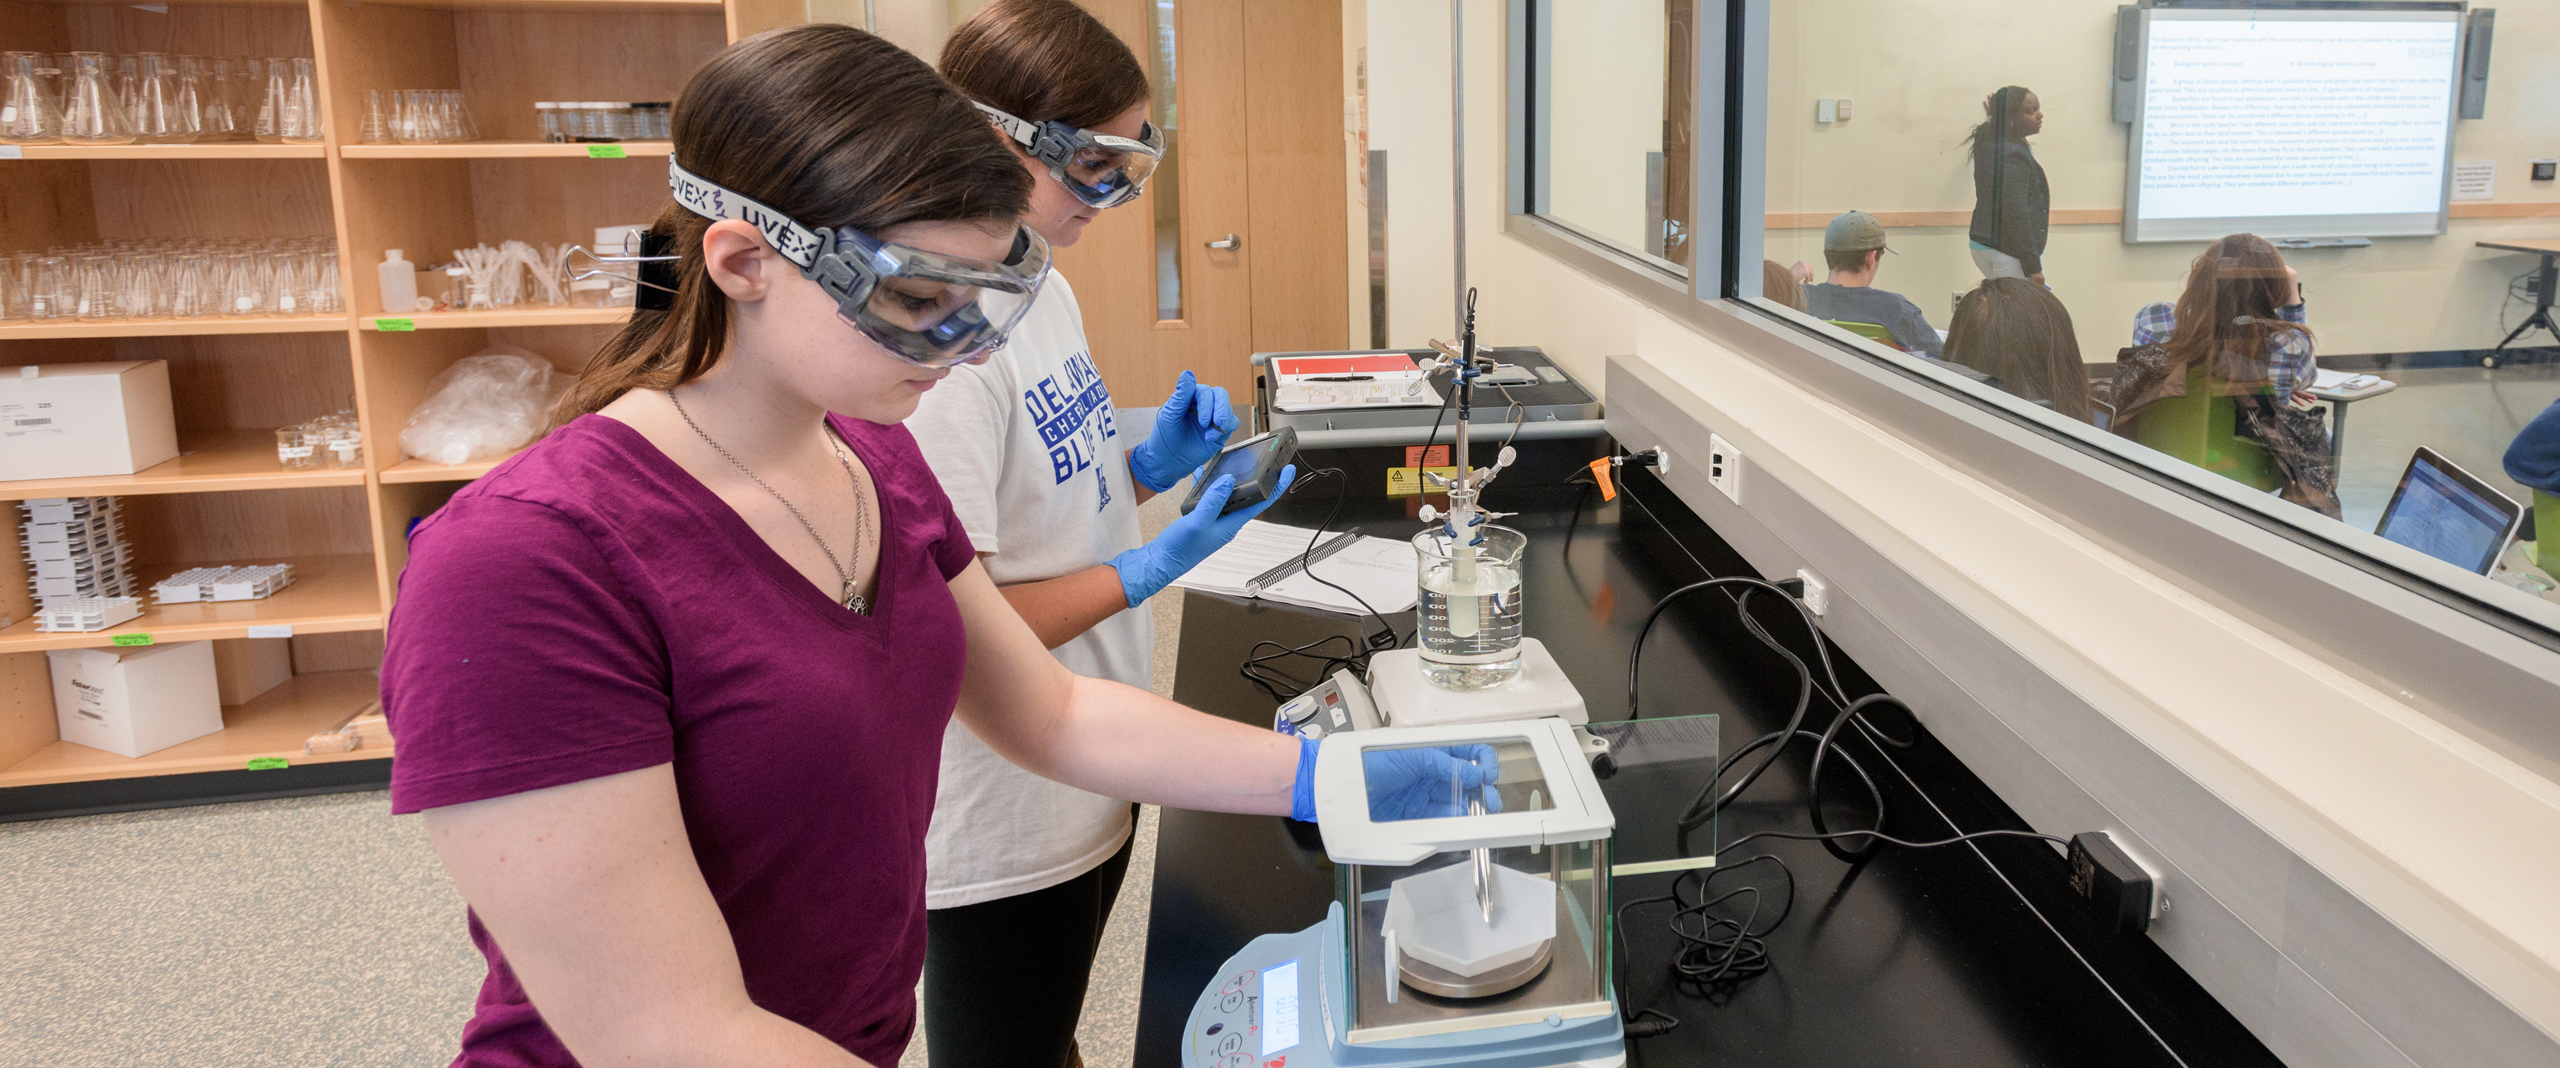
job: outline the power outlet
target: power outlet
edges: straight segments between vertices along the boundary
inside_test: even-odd
[[[1795,576],[1802,584],[1803,590],[1800,598],[1806,609],[1816,616],[1827,616],[1829,604],[1829,592],[1827,583],[1808,569],[1798,569]]]
[[[1743,469],[1743,458],[1739,451],[1718,435],[1711,434],[1706,465],[1707,478],[1711,485],[1737,504],[1741,504]]]

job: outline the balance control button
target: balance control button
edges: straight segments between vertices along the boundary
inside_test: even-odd
[[[1233,1053],[1241,1049],[1243,1037],[1240,1033],[1229,1033],[1220,1042],[1217,1048],[1220,1053]]]
[[[1244,999],[1242,993],[1229,993],[1221,999],[1219,1006],[1220,1011],[1230,1013],[1237,1011],[1242,1006]]]

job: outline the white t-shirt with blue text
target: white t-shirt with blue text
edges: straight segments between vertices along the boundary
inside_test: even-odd
[[[1078,305],[1066,279],[1053,273],[1007,345],[982,364],[959,367],[926,394],[907,423],[997,585],[1055,578],[1085,570],[1142,543],[1126,456],[1131,440],[1116,427],[1112,402],[1088,349]],[[1063,883],[1109,860],[1131,831],[1130,805],[1035,776],[994,753],[955,718],[946,731],[936,809],[927,836],[929,908],[950,908],[1015,896]],[[1052,652],[1070,671],[1145,688],[1152,682],[1152,614],[1125,609]]]

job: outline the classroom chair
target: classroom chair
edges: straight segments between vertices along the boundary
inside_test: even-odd
[[[2283,483],[2274,461],[2262,445],[2236,436],[2236,397],[2209,395],[2201,363],[2190,370],[2184,397],[2163,399],[2145,406],[2138,414],[2137,440],[2150,448],[2263,491],[2276,489]]]

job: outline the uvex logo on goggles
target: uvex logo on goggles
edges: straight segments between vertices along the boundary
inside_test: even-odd
[[[715,219],[737,219],[754,225],[770,244],[787,259],[804,269],[810,268],[822,250],[819,236],[782,213],[702,179],[685,170],[670,157],[669,182],[672,193],[679,204],[698,215]]]

